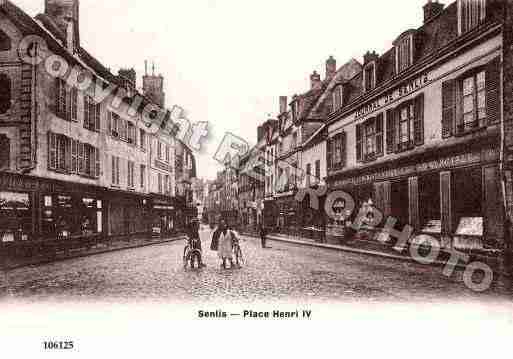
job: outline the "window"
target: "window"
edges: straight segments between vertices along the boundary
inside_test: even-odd
[[[168,145],[166,145],[165,148],[165,160],[168,164],[170,161],[170,149]],[[187,155],[185,158],[187,159]]]
[[[146,169],[146,166],[144,165],[140,165],[140,187],[143,188],[145,187]]]
[[[365,92],[368,92],[375,88],[376,84],[376,67],[374,62],[367,64],[364,69],[364,86]]]
[[[306,185],[309,186],[310,186],[311,182],[311,176],[312,172],[311,169],[311,165],[309,162],[306,166]]]
[[[161,194],[163,193],[162,184],[162,174],[160,173],[158,173],[158,193]]]
[[[55,86],[56,103],[55,114],[62,119],[69,120],[70,118],[67,113],[67,93],[66,84],[63,79],[57,78],[55,81]]]
[[[386,130],[387,135],[386,140],[387,153],[394,153],[409,150],[424,143],[424,96],[420,95],[414,99],[403,103],[394,109],[387,111]]]
[[[92,131],[100,132],[101,107],[101,103],[95,103],[92,97],[88,95],[84,95],[84,122],[83,127]]]
[[[169,194],[170,190],[170,183],[169,179],[170,179],[169,175],[165,175],[164,189],[165,193],[165,194]]]
[[[120,162],[120,158],[115,156],[112,156],[112,178],[111,180],[113,185],[118,186],[119,186],[120,180],[120,167],[119,169]]]
[[[78,174],[79,172],[79,167],[78,162],[79,164],[79,159],[78,155],[79,147],[80,142],[72,139],[71,142],[71,168],[70,172],[73,174]]]
[[[125,120],[120,118],[119,121],[119,135],[120,139],[125,140],[125,142],[128,138],[128,121]]]
[[[336,170],[345,167],[346,157],[346,136],[345,132],[338,134],[329,141],[327,145],[327,161],[329,169]]]
[[[395,47],[396,53],[396,68],[398,74],[403,71],[412,65],[413,59],[413,35],[408,35],[403,38],[399,41]]]
[[[339,109],[343,106],[343,86],[341,85],[339,85],[334,88],[332,96],[333,96],[333,110],[335,111]]]
[[[127,140],[129,144],[135,144],[136,142],[135,138],[136,134],[135,128],[134,124],[128,121],[127,122]]]
[[[300,102],[301,101],[297,100],[292,104],[292,108],[293,120],[294,122],[298,120],[300,115]],[[285,122],[286,124],[286,121]]]
[[[113,137],[119,137],[120,119],[119,115],[113,112],[109,112],[110,122],[110,132]]]
[[[298,136],[297,132],[293,134],[292,141],[292,149],[293,149],[297,148],[298,144]]]
[[[8,76],[4,74],[0,74],[0,114],[3,114],[7,112],[11,107],[11,82]]]
[[[68,141],[65,136],[53,133],[49,133],[49,156],[48,165],[49,169],[54,170],[60,171],[64,172],[68,170],[67,159],[70,149],[68,146]]]
[[[479,126],[483,126],[486,119],[486,87],[485,72],[481,71],[475,75],[465,78],[462,82],[462,111],[463,119],[457,128],[457,132],[465,132],[465,131]]]
[[[458,0],[459,24],[459,31],[461,35],[475,28],[485,20],[486,14],[486,0]]]
[[[142,129],[139,130],[140,134],[140,147],[142,150],[146,150],[146,134],[144,130]]]
[[[7,51],[11,50],[11,40],[8,35],[4,32],[0,30],[0,51]]]
[[[134,174],[134,162],[130,161],[127,161],[128,166],[127,171],[127,184],[128,188],[133,188],[135,187]]]
[[[369,119],[362,124],[356,125],[357,150],[356,148],[357,156],[357,160],[365,162],[374,160],[378,157],[383,155],[383,114],[381,114],[376,117]]]
[[[315,181],[317,182],[319,181],[321,177],[320,160],[316,160],[315,165]]]
[[[459,78],[442,83],[442,137],[445,138],[455,135],[462,135],[474,130],[478,130],[485,127],[499,122],[501,115],[500,74],[500,59],[496,58],[484,67],[477,68],[467,72]]]
[[[100,175],[101,168],[100,165],[100,153],[98,149],[88,144],[83,144],[84,147],[83,168],[82,174],[86,176],[98,178]]]

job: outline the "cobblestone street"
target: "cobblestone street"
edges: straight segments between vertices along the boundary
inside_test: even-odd
[[[219,300],[240,301],[293,299],[310,301],[337,300],[391,301],[398,302],[414,300],[427,301],[492,301],[501,297],[493,291],[479,295],[468,289],[457,279],[443,276],[441,268],[323,249],[299,246],[270,241],[270,249],[260,249],[258,240],[247,238],[241,245],[248,261],[241,270],[222,270],[216,254],[209,250],[210,231],[205,229],[201,233],[207,267],[203,270],[184,271],[181,258],[184,245],[183,241],[109,253],[9,271],[2,274],[0,285],[1,300],[119,300],[198,301]]]

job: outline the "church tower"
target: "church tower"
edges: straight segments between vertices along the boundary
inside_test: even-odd
[[[153,63],[152,70],[152,74],[150,75],[148,74],[147,61],[145,64],[145,74],[143,77],[143,93],[154,102],[164,109],[165,105],[165,95],[163,87],[164,85],[164,79],[162,75],[155,75],[155,66]]]

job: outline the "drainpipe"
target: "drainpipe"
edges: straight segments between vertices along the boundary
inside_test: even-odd
[[[29,167],[22,170],[22,174],[28,173],[35,169],[37,165],[37,157],[38,139],[37,128],[38,130],[37,121],[38,110],[37,91],[37,64],[32,64],[32,73],[31,96],[31,164]],[[36,57],[37,57],[38,53],[38,44],[34,44]]]

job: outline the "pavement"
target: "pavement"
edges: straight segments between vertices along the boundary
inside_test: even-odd
[[[466,287],[461,280],[461,275],[457,274],[450,278],[443,276],[441,268],[386,258],[270,240],[268,249],[261,249],[259,239],[244,237],[241,246],[247,261],[242,269],[222,270],[215,252],[209,250],[211,230],[203,229],[201,235],[207,267],[201,270],[184,270],[182,259],[184,241],[177,241],[77,258],[51,263],[31,266],[5,271],[0,274],[0,301],[106,301],[133,301],[144,300],[174,302],[246,301],[295,300],[310,302],[329,301],[437,302],[441,301],[490,302],[509,300],[503,293],[493,288],[484,293],[476,293]]]

